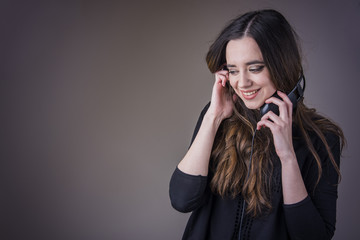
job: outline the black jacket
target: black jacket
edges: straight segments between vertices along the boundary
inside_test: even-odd
[[[337,190],[338,175],[332,165],[322,142],[315,134],[310,134],[313,144],[321,159],[323,169],[320,181],[314,191],[312,191],[318,175],[316,162],[297,129],[293,126],[293,144],[303,179],[309,195],[303,200],[295,204],[287,205],[283,204],[281,182],[281,164],[275,165],[273,176],[274,186],[272,190],[272,211],[268,214],[258,218],[253,218],[246,215],[242,221],[241,234],[241,239],[304,239],[308,240],[315,239],[331,239],[335,230]],[[224,199],[212,193],[209,187],[209,183],[211,179],[211,173],[207,176],[193,176],[182,172],[176,168],[170,181],[170,197],[173,208],[181,212],[192,212],[182,239],[192,239],[196,240],[209,239],[236,239],[241,215],[239,211],[243,203],[241,195],[234,199]],[[339,166],[340,159],[340,145],[339,138],[332,134],[327,134],[326,139]],[[196,126],[192,140],[193,141],[200,127],[203,118],[208,106],[203,109]]]

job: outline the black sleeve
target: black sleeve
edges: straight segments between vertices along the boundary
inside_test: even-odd
[[[207,182],[207,177],[198,175],[199,176],[190,175],[183,172],[176,168],[171,178],[169,191],[171,203],[173,208],[181,212],[190,212],[196,209],[201,206],[205,199]]]
[[[338,174],[332,164],[323,144],[317,141],[316,148],[322,162],[322,172],[320,180],[315,189],[307,189],[309,196],[299,203],[288,205],[284,205],[284,210],[286,222],[291,239],[304,239],[308,240],[315,239],[331,239],[334,234],[335,229],[336,217],[337,186],[338,182]],[[340,144],[339,137],[329,134],[326,137],[331,150],[337,164],[339,167],[340,159]],[[311,168],[311,177],[306,177],[304,180],[306,186],[315,183],[318,170],[315,163]],[[314,182],[309,183],[310,180]]]
[[[201,206],[203,202],[207,199],[207,193],[206,189],[208,176],[195,176],[187,174],[183,172],[176,168],[172,175],[170,182],[169,190],[170,200],[173,207],[177,210],[181,212],[188,212],[192,211]],[[201,113],[198,120],[192,137],[190,147],[198,132],[202,122],[204,116],[206,112],[209,107],[210,103],[208,103],[204,108]]]

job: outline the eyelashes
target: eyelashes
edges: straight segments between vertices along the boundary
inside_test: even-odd
[[[239,71],[233,70],[229,70],[229,74],[232,75],[236,75],[238,72]]]
[[[251,72],[259,72],[263,70],[265,66],[266,65],[262,65],[254,67],[253,67],[248,70]]]
[[[257,66],[253,66],[248,69],[249,72],[254,73],[258,73],[262,71],[265,67],[265,65],[255,65]],[[229,75],[237,76],[236,75],[240,72],[237,70],[229,70]]]

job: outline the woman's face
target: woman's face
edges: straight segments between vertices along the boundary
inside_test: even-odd
[[[227,67],[229,70],[229,81],[236,93],[244,102],[247,108],[252,109],[259,109],[264,104],[265,100],[272,96],[276,90],[274,85],[270,78],[269,72],[263,60],[262,54],[255,40],[249,37],[242,37],[244,38],[229,41],[226,50]]]

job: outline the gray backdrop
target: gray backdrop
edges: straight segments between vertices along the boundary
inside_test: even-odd
[[[342,180],[339,190],[337,230],[334,239],[355,239],[360,236],[360,229],[355,218],[359,216],[360,197],[357,177],[360,163],[357,158],[360,154],[355,137],[359,136],[358,113],[359,80],[360,0],[335,1],[288,1],[284,0],[268,1],[235,0],[229,1],[133,1],[0,1],[0,104],[1,108],[0,215],[1,239],[180,239],[189,215],[176,212],[171,207],[168,195],[168,183],[173,170],[186,152],[200,110],[210,99],[213,77],[207,69],[204,59],[209,45],[229,20],[246,11],[264,8],[281,10],[302,38],[305,72],[307,78],[306,103],[341,125],[349,142],[341,163]]]

